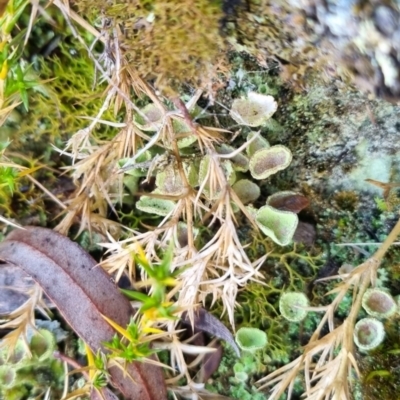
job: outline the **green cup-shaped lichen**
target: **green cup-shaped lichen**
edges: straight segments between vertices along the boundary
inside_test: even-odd
[[[175,169],[173,165],[170,165],[161,171],[157,173],[156,178],[156,185],[160,192],[160,193],[164,193],[170,195],[177,195],[181,194],[184,188],[184,185],[181,178],[179,170]]]
[[[136,125],[138,125],[142,130],[147,131],[155,131],[161,127],[163,123],[164,114],[165,114],[163,110],[158,106],[152,103],[146,106],[140,110],[142,115],[136,115],[135,120]]]
[[[5,342],[0,342],[0,399],[9,400],[17,400],[38,398],[43,391],[44,385],[50,389],[52,393],[52,398],[61,398],[65,381],[65,372],[63,362],[54,358],[53,354],[56,347],[56,342],[65,339],[66,333],[60,328],[57,322],[44,321],[36,320],[37,327],[44,326],[50,328],[29,329],[26,336],[27,341],[19,338],[15,346],[11,347]]]
[[[284,318],[292,322],[298,322],[304,319],[308,312],[305,308],[309,307],[309,301],[307,297],[304,293],[300,292],[288,292],[282,294],[280,298],[279,304],[279,308],[281,313]]]
[[[248,374],[246,372],[242,371],[238,372],[235,372],[235,379],[240,382],[246,382],[248,379]]]
[[[235,338],[237,344],[243,351],[247,351],[252,353],[264,348],[268,342],[267,336],[265,332],[260,330],[260,329],[248,327],[244,327],[239,329],[236,333]]]
[[[26,359],[30,357],[29,351],[27,349],[22,339],[19,339],[16,344],[11,353],[9,353],[9,347],[0,347],[0,365],[7,364],[19,365],[19,364],[23,363]]]
[[[199,180],[199,163],[193,162],[183,162],[183,166],[187,181],[191,187],[195,187],[198,186]]]
[[[260,149],[253,154],[250,160],[249,167],[252,176],[256,179],[265,179],[281,170],[285,169],[290,165],[292,158],[292,154],[290,150],[286,147],[281,145],[277,145],[269,148]]]
[[[244,372],[245,370],[245,366],[241,363],[235,363],[233,367],[233,370],[235,374],[240,372]]]
[[[186,223],[181,221],[176,225],[176,226],[174,234],[175,239],[178,244],[179,242],[179,246],[183,248],[183,247],[187,246],[188,242],[188,227]],[[195,239],[197,237],[199,233],[199,229],[194,227],[192,227],[192,232]]]
[[[243,204],[247,204],[253,202],[259,198],[260,194],[260,189],[258,185],[251,181],[246,179],[241,179],[234,184],[232,188],[239,198]]]
[[[139,190],[139,184],[140,178],[136,176],[130,175],[126,175],[123,179],[123,183],[126,187],[131,195],[135,195]],[[132,197],[124,197],[123,200],[124,203],[130,203],[134,200],[133,199]]]
[[[267,205],[260,208],[256,213],[255,222],[262,232],[269,237],[276,243],[282,246],[286,246],[291,242],[298,224],[298,216],[293,212],[277,210],[270,206]]]
[[[386,291],[381,289],[375,288],[369,288],[364,294],[362,300],[362,305],[366,312],[370,315],[377,318],[387,318],[395,314],[397,310],[397,304],[394,298]]]
[[[271,206],[277,209],[285,211],[290,211],[296,213],[298,213],[309,205],[308,199],[304,196],[298,193],[291,191],[281,191],[275,193],[268,197],[266,204]]]
[[[118,165],[121,168],[125,169],[125,174],[132,175],[138,177],[143,177],[147,175],[148,171],[148,167],[142,166],[145,165],[152,160],[153,156],[150,151],[145,151],[136,159],[133,164],[130,158],[126,158],[119,160]],[[128,167],[132,166],[132,168]]]
[[[209,170],[212,163],[209,155],[205,155],[202,159],[200,163],[199,172],[199,186],[203,185],[205,179],[207,179],[210,175]],[[236,180],[236,174],[232,162],[228,160],[221,161],[221,166],[224,172],[224,174],[229,184],[229,185],[233,185]],[[222,188],[218,187],[213,187],[214,191],[215,192],[211,193],[209,182],[206,182],[203,192],[207,198],[212,199],[218,198],[221,192]]]
[[[136,204],[136,208],[147,213],[154,214],[162,216],[167,216],[174,209],[176,204],[172,201],[148,196],[141,196],[139,200]]]
[[[197,141],[197,138],[194,134],[193,136],[191,128],[184,120],[180,119],[173,119],[172,124],[173,130],[178,139],[177,140],[177,145],[179,149],[187,148]]]
[[[205,179],[206,179],[209,172],[210,161],[210,156],[206,155],[203,157],[202,157],[199,168],[199,180],[198,184],[201,186]]]
[[[238,124],[249,126],[256,127],[264,124],[275,112],[277,108],[277,104],[272,96],[260,94],[253,92],[248,93],[247,98],[243,98],[234,100],[230,113],[230,115]]]
[[[39,329],[37,333],[32,336],[30,343],[30,348],[33,356],[40,361],[44,361],[52,355],[54,351],[56,346],[56,342],[53,333],[45,329]]]
[[[12,365],[4,365],[0,366],[0,388],[4,388],[5,389],[10,388],[14,385],[16,377],[16,372]]]
[[[240,153],[230,158],[231,163],[232,162],[233,166],[236,171],[245,172],[247,172],[249,168],[249,159],[244,155]],[[223,145],[217,147],[217,150],[219,154],[229,154],[235,151],[235,148],[231,146],[225,144],[221,144]]]
[[[253,154],[259,150],[269,148],[271,147],[268,141],[263,137],[259,134],[255,132],[251,132],[248,134],[247,141],[248,141],[258,134],[257,138],[252,141],[246,148],[247,155],[251,157]]]
[[[223,169],[229,185],[233,185],[234,184],[236,180],[236,176],[235,169],[233,163],[229,160],[224,160],[221,164],[221,165]]]
[[[384,339],[385,335],[384,327],[382,323],[378,320],[374,318],[364,318],[357,322],[355,326],[353,335],[354,341],[359,349],[364,351],[368,351],[373,349],[380,345]]]

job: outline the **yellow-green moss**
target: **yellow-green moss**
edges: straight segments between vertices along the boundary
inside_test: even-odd
[[[135,67],[142,77],[154,80],[157,87],[163,89],[167,94],[171,94],[182,83],[187,82],[197,87],[206,85],[210,86],[213,78],[216,74],[217,59],[223,47],[223,40],[220,34],[220,21],[223,16],[219,2],[207,0],[174,0],[162,1],[136,0],[129,2],[116,0],[112,3],[104,0],[94,2],[90,0],[80,0],[75,3],[84,15],[100,16],[100,9],[109,20],[110,24],[109,33],[113,35],[119,31],[118,39],[125,53],[130,66]]]

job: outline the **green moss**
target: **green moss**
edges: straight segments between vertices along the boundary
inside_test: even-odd
[[[46,80],[32,96],[30,100],[31,104],[31,111],[27,114],[18,108],[20,123],[18,127],[19,133],[18,139],[21,144],[28,140],[32,140],[39,143],[45,141],[48,145],[48,140],[54,142],[56,138],[63,138],[70,135],[87,126],[89,122],[80,117],[96,115],[104,101],[103,96],[105,85],[98,84],[94,85],[95,72],[93,62],[88,56],[85,50],[76,45],[72,48],[65,44],[60,44],[60,54],[53,57],[51,61],[38,57],[35,64],[41,79]],[[98,131],[98,138],[103,139],[108,136],[111,129],[103,125]],[[109,110],[101,118],[114,121],[113,114]]]
[[[178,0],[169,1],[153,0],[138,0],[129,2],[117,1],[112,3],[105,1],[81,0],[75,3],[86,16],[98,18],[101,13],[108,17],[112,27],[121,26],[125,32],[119,39],[126,52],[126,56],[130,65],[138,71],[141,76],[155,80],[156,86],[171,94],[180,87],[181,83],[186,82],[198,87],[205,84],[209,87],[217,69],[214,67],[223,47],[223,41],[219,31],[222,13],[219,1],[199,0],[182,2]]]
[[[207,389],[218,394],[229,396],[234,399],[249,399],[266,400],[267,398],[265,394],[258,392],[256,388],[253,385],[255,378],[255,374],[260,373],[259,364],[252,356],[244,357],[240,358],[241,370],[248,375],[248,380],[245,381],[235,378],[235,369],[238,370],[238,360],[236,354],[229,348],[224,346],[224,353],[219,367],[217,371],[209,381],[206,386]]]
[[[0,167],[0,207],[6,215],[10,215],[11,211],[11,206],[12,196],[14,191],[16,187],[16,183],[18,175],[18,171],[14,168],[8,167]]]

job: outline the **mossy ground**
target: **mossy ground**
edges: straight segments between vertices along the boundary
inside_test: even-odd
[[[211,389],[238,399],[267,399],[267,394],[257,393],[253,385],[258,378],[293,359],[311,335],[318,321],[318,314],[311,314],[300,324],[286,322],[278,313],[279,294],[287,289],[307,292],[314,306],[327,302],[324,295],[333,285],[323,283],[315,283],[315,279],[335,274],[343,263],[357,265],[375,250],[376,246],[361,243],[382,242],[397,220],[397,213],[378,210],[375,199],[383,193],[364,181],[369,178],[385,182],[398,180],[400,168],[399,147],[400,116],[398,110],[383,101],[373,100],[334,81],[327,83],[318,77],[318,71],[308,74],[303,90],[284,80],[276,62],[271,62],[263,68],[248,54],[233,51],[229,55],[228,79],[221,78],[225,85],[219,90],[213,106],[205,96],[199,102],[206,110],[200,122],[235,131],[239,129],[226,113],[234,99],[251,91],[273,95],[279,104],[277,113],[260,132],[272,144],[283,144],[293,151],[293,162],[289,168],[260,185],[262,194],[258,205],[264,204],[268,195],[281,190],[299,191],[309,198],[311,205],[300,217],[318,227],[315,242],[311,248],[300,245],[280,248],[260,236],[251,237],[250,226],[239,219],[238,230],[244,244],[249,245],[248,252],[255,259],[262,254],[272,253],[262,269],[264,283],[251,283],[239,293],[235,327],[251,326],[266,330],[270,345],[255,361],[247,358],[249,381],[245,384],[235,381],[233,366],[237,361],[228,348],[218,371],[208,384]],[[93,85],[96,73],[92,62],[83,49],[71,39],[70,35],[61,32],[66,26],[59,20],[59,30],[42,23],[34,28],[32,40],[49,31],[62,38],[52,55],[42,56],[39,51],[28,46],[32,75],[44,82],[30,93],[28,113],[22,106],[15,109],[6,124],[0,128],[0,142],[10,138],[13,159],[31,167],[41,164],[45,167],[34,174],[37,179],[62,200],[67,198],[73,190],[71,180],[54,172],[69,164],[69,160],[57,153],[49,143],[59,147],[74,133],[86,125],[81,116],[93,115],[101,106],[105,83]],[[396,383],[400,379],[398,369],[398,317],[386,324],[388,339],[380,350],[367,355],[356,354],[362,375],[361,380],[355,379],[355,399],[392,399],[396,397]],[[60,209],[44,198],[43,193],[24,179],[13,195],[5,194],[0,205],[5,214],[22,224],[34,224],[52,227]],[[387,255],[380,278],[393,295],[400,294],[400,251],[395,246]],[[110,218],[117,219],[130,228],[137,228],[150,219],[142,213],[132,213],[128,200],[124,205],[117,207],[117,216],[110,213]],[[196,82],[196,69],[191,74],[188,85],[183,86],[181,94],[191,95]],[[105,126],[96,133],[99,142],[109,139],[113,134],[109,127]],[[338,320],[344,320],[351,298],[345,298],[337,313]],[[103,118],[118,122],[121,115],[110,110]],[[203,228],[205,241],[213,232]],[[302,383],[299,379],[297,394],[301,393]],[[360,243],[352,246],[339,246],[344,243]],[[89,243],[86,233],[81,243]],[[213,309],[218,316],[221,305]],[[289,333],[282,337],[281,331]]]

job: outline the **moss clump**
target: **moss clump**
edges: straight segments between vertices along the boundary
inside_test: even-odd
[[[37,56],[30,72],[32,79],[39,81],[39,74],[42,81],[30,95],[28,112],[20,106],[12,112],[6,124],[0,128],[0,138],[12,140],[10,148],[17,151],[24,148],[24,155],[31,154],[36,157],[40,156],[42,161],[49,164],[49,154],[52,150],[48,142],[55,143],[61,147],[57,139],[65,137],[87,126],[87,122],[81,117],[94,115],[104,102],[103,93],[106,85],[98,84],[94,85],[95,68],[86,51],[81,46],[74,44],[73,48],[66,42],[60,44],[58,53],[50,60]],[[103,125],[95,131],[100,139],[110,138],[110,127]],[[112,111],[107,111],[102,117],[107,120],[113,121],[114,119]],[[17,129],[18,135],[13,134]]]
[[[206,0],[182,1],[177,0],[159,1],[136,0],[129,2],[119,0],[111,3],[104,0],[96,2],[85,0],[78,0],[77,5],[83,14],[95,17],[100,15],[100,9],[115,28],[114,32],[120,31],[119,41],[126,52],[126,57],[130,65],[136,69],[142,77],[155,80],[156,86],[170,94],[179,87],[182,82],[187,82],[197,86],[210,85],[212,78],[216,76],[215,62],[223,45],[223,41],[219,31],[222,12],[219,2]]]
[[[225,347],[223,356],[217,372],[215,372],[212,378],[208,380],[206,386],[207,390],[223,395],[228,396],[233,399],[248,400],[266,400],[268,395],[258,392],[254,384],[256,374],[260,372],[259,369],[260,366],[256,359],[251,356],[244,356],[239,360],[234,352],[230,348]]]

